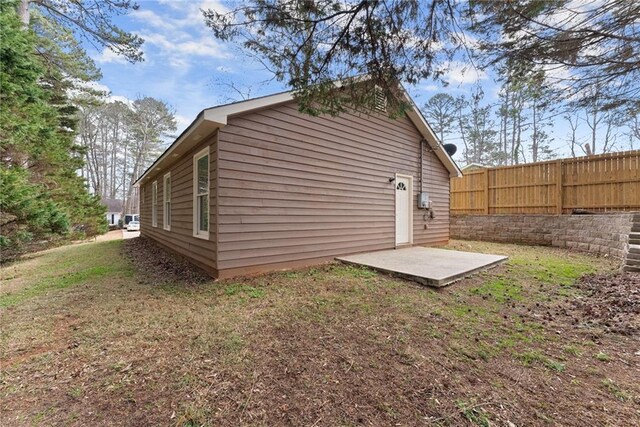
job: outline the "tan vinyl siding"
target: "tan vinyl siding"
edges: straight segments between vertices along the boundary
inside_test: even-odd
[[[449,173],[431,151],[425,150],[425,190],[430,193],[436,215],[436,219],[424,221],[423,215],[427,212],[417,209],[416,199],[419,188],[419,151],[421,136],[409,119],[391,120],[381,116],[372,117],[344,114],[338,117],[311,117],[298,112],[293,102],[260,111],[229,118],[226,126],[219,131],[218,142],[218,270],[237,269],[252,266],[293,264],[350,253],[395,247],[395,185],[388,180],[396,173],[411,175],[413,179],[413,222],[414,244],[429,245],[447,243],[449,234]]]
[[[169,168],[157,171],[156,175],[152,176],[143,187],[143,194],[141,206],[141,231],[142,235],[152,238],[164,246],[190,259],[196,264],[211,274],[216,275],[216,227],[217,219],[216,214],[217,160],[217,137],[214,135],[184,155]],[[193,155],[208,145],[210,146],[209,160],[210,168],[209,226],[210,236],[209,240],[200,239],[193,236]],[[171,172],[172,189],[171,210],[171,231],[163,230],[164,218],[164,211],[163,207],[164,195],[162,182],[164,176],[167,172]],[[151,223],[151,182],[158,179],[158,227],[153,227]]]

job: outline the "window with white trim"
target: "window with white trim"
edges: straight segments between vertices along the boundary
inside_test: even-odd
[[[164,209],[163,214],[163,229],[170,231],[171,227],[171,177],[170,173],[166,173],[163,178],[163,205]]]
[[[194,175],[193,191],[194,199],[193,207],[194,211],[193,220],[193,231],[195,237],[209,239],[209,151],[208,147],[194,155],[193,167]]]
[[[153,227],[157,227],[157,181],[152,182],[152,225]]]

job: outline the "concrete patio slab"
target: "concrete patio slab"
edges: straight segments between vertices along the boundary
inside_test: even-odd
[[[413,280],[425,285],[439,287],[445,286],[472,273],[498,264],[504,261],[509,257],[503,256],[475,253],[423,247],[411,247],[402,249],[388,250],[338,257],[337,260],[348,264],[365,266],[380,271],[396,275]]]

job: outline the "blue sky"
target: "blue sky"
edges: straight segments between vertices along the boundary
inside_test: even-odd
[[[163,100],[175,109],[178,126],[178,134],[191,122],[202,109],[223,103],[243,99],[227,84],[231,83],[243,93],[253,97],[286,90],[285,86],[272,79],[272,75],[256,60],[252,59],[236,45],[222,43],[214,39],[212,32],[205,26],[200,9],[225,10],[224,2],[217,0],[141,0],[140,9],[126,16],[116,18],[115,23],[126,30],[137,34],[146,40],[143,46],[145,62],[130,64],[107,49],[100,51],[89,47],[89,53],[102,70],[103,77],[99,83],[101,88],[110,91],[115,99],[134,99],[138,96],[150,96]],[[445,75],[450,84],[445,88],[437,83],[427,81],[407,89],[420,107],[434,94],[440,91],[446,92],[454,96],[470,92],[476,83],[481,83],[488,102],[496,102],[498,88],[488,74],[481,70],[465,69],[462,63],[454,63]],[[559,119],[554,130],[555,142],[552,144],[562,158],[568,154],[568,145],[564,140],[568,131],[567,126]],[[461,159],[461,146],[455,159]]]
[[[143,47],[145,62],[130,64],[107,49],[100,51],[89,48],[90,54],[102,71],[103,77],[99,83],[117,99],[133,99],[139,96],[151,96],[165,101],[175,109],[178,123],[178,133],[186,127],[202,109],[223,103],[243,98],[226,84],[232,82],[240,91],[253,97],[286,90],[285,86],[272,79],[272,75],[257,61],[251,58],[236,45],[221,43],[214,39],[211,31],[204,24],[200,9],[225,10],[224,3],[219,1],[141,0],[139,10],[114,21],[124,29],[135,33],[146,39]],[[462,64],[455,64],[447,75],[451,83],[445,90],[453,95],[467,91],[480,77],[486,85],[490,83],[483,72],[464,70]],[[443,89],[435,83],[427,82],[408,89],[420,106],[433,94]],[[486,94],[493,96],[494,91],[488,90]]]
[[[113,96],[133,99],[140,95],[161,99],[176,109],[179,131],[186,127],[201,109],[240,98],[221,83],[222,81],[233,82],[240,88],[251,87],[262,94],[283,89],[273,81],[269,84],[262,83],[271,78],[260,65],[242,55],[235,46],[218,43],[204,23],[199,8],[223,8],[218,1],[188,1],[166,0],[162,1],[141,1],[139,10],[115,20],[117,24],[126,30],[136,33],[145,39],[143,47],[145,62],[130,64],[107,49],[100,51],[92,50],[90,54],[102,70],[103,77],[100,82]]]

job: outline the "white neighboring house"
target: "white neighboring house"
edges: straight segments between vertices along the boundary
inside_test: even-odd
[[[123,208],[123,204],[122,200],[118,199],[104,199],[103,204],[107,207],[106,218],[108,222],[109,226],[118,226],[119,222],[122,217]]]

